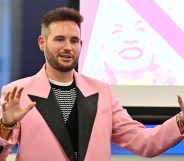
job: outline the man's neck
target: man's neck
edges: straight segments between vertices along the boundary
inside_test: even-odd
[[[48,70],[46,69],[47,74],[48,78],[55,81],[64,83],[71,82],[73,80],[74,76],[74,70],[72,70],[68,72],[62,72],[54,70],[55,71]]]
[[[69,82],[66,82],[62,83],[64,82],[60,82],[50,79],[49,77],[49,81],[53,84],[60,86],[68,86],[72,84],[74,80],[73,80]]]

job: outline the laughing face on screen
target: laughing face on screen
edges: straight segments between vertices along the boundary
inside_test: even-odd
[[[164,62],[158,61],[158,54],[163,55],[163,52],[155,47],[155,40],[159,38],[155,38],[157,34],[155,30],[150,26],[147,21],[142,18],[126,1],[117,0],[116,6],[113,10],[110,4],[111,2],[115,5],[113,1],[109,0],[109,5],[107,9],[101,12],[102,16],[101,16],[106,22],[106,29],[102,32],[106,32],[104,40],[101,46],[101,53],[103,53],[104,72],[104,81],[113,84],[136,85],[171,85],[175,83],[176,79],[172,75],[172,70],[168,68],[163,66]],[[108,17],[103,14],[109,12],[106,10],[112,10],[111,14]],[[169,59],[165,56],[163,60]]]
[[[183,74],[184,66],[183,59],[168,43],[151,23],[143,17],[126,1],[120,0],[101,0],[99,5],[90,39],[90,43],[88,46],[87,55],[85,59],[85,64],[83,68],[83,73],[113,85],[179,85],[184,83],[184,78]],[[177,64],[172,60],[176,60]],[[152,17],[148,18],[152,20]]]
[[[145,24],[143,20],[138,20],[134,21],[128,21],[124,24],[118,22],[111,25],[108,30],[108,37],[103,49],[104,55],[104,59],[106,79],[112,84],[120,82],[128,84],[136,81],[140,84],[145,84],[144,80],[145,81],[153,81],[153,77],[152,75],[157,67],[155,60],[154,48]]]

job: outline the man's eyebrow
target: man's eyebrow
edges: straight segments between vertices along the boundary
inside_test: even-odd
[[[54,37],[55,39],[60,38],[64,38],[66,37],[62,35],[58,35]],[[75,39],[81,39],[77,36],[73,36],[70,38]]]
[[[53,38],[64,38],[64,36],[60,35],[58,35]]]
[[[81,39],[77,36],[72,36],[71,38],[77,39]]]

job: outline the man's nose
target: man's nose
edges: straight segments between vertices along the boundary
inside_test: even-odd
[[[71,43],[70,41],[66,41],[64,45],[64,49],[66,50],[70,50],[68,51],[72,50]]]

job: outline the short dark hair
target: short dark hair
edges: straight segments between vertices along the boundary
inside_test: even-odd
[[[41,22],[41,32],[44,36],[48,35],[46,34],[46,30],[48,27],[52,22],[61,21],[74,21],[79,27],[80,29],[80,25],[84,18],[83,17],[79,12],[79,11],[76,10],[72,8],[64,7],[62,8],[57,8],[45,14]]]

